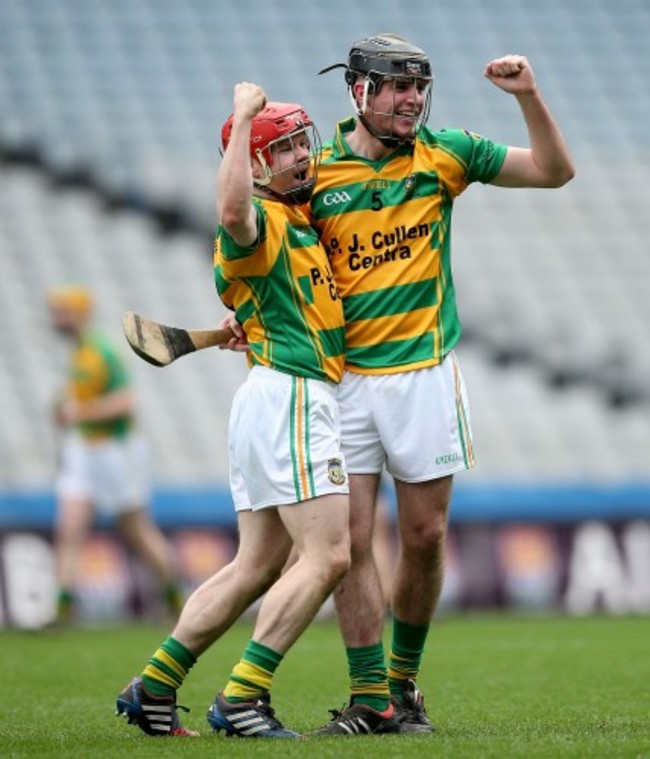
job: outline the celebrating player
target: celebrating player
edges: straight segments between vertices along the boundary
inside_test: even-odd
[[[57,618],[60,624],[72,619],[74,594],[82,548],[90,528],[94,509],[115,518],[119,530],[127,542],[143,559],[164,586],[165,600],[175,617],[183,604],[176,580],[171,548],[162,533],[152,521],[146,509],[149,490],[145,442],[133,433],[134,413],[134,398],[126,371],[117,351],[107,338],[90,328],[92,298],[89,291],[79,286],[57,286],[49,292],[48,301],[52,325],[58,332],[75,341],[75,349],[71,359],[69,382],[63,399],[56,406],[56,421],[65,431],[57,484],[56,551],[59,592]]]
[[[494,85],[517,98],[529,134],[530,148],[509,147],[463,130],[432,131],[425,126],[431,100],[432,70],[426,53],[395,34],[382,34],[354,43],[346,63],[341,66],[357,116],[339,123],[333,140],[325,145],[317,183],[311,202],[312,222],[321,235],[344,305],[346,325],[346,372],[336,397],[340,405],[343,447],[350,476],[352,565],[334,597],[350,666],[351,704],[319,732],[323,734],[354,735],[392,731],[396,709],[402,732],[433,730],[415,682],[429,628],[442,585],[444,546],[453,473],[472,467],[474,462],[467,400],[462,375],[453,349],[461,335],[450,263],[450,224],[454,199],[473,181],[508,187],[560,187],[572,178],[574,170],[567,146],[540,93],[528,59],[514,54],[488,62],[484,74]],[[382,644],[384,605],[371,543],[377,490],[383,465],[395,477],[401,550],[393,590],[393,634],[387,672]]]
[[[227,630],[251,604],[266,591],[252,637],[226,685],[209,708],[208,721],[215,730],[245,737],[297,737],[277,720],[269,703],[273,674],[289,648],[302,633],[349,566],[348,482],[341,450],[335,388],[343,373],[344,330],[342,305],[333,282],[325,251],[298,205],[310,199],[318,163],[310,161],[312,148],[319,148],[317,133],[305,111],[297,104],[267,103],[263,89],[246,81],[234,87],[234,112],[221,130],[225,154],[218,173],[218,215],[220,223],[215,244],[215,278],[221,298],[247,328],[251,372],[233,401],[229,430],[230,480],[239,526],[239,549],[234,561],[200,586],[186,603],[174,632],[152,656],[140,677],[135,678],[117,698],[117,709],[149,735],[189,735],[177,717],[176,692],[196,658]],[[294,564],[280,576],[293,544],[298,557]]]

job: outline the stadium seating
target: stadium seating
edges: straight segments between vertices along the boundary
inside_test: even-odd
[[[644,0],[629,0],[619,8],[606,0],[549,0],[545,3],[467,0],[444,4],[415,0],[407,8],[382,0],[369,6],[342,0],[321,4],[285,0],[281,3],[154,0],[4,0],[0,5],[0,156],[0,292],[3,306],[0,375],[0,479],[3,488],[41,486],[50,481],[55,445],[48,410],[60,376],[61,352],[47,329],[42,304],[45,287],[64,278],[87,282],[99,295],[98,319],[119,338],[120,312],[131,307],[164,322],[201,326],[214,323],[223,314],[211,284],[211,240],[220,123],[229,114],[232,85],[242,78],[260,82],[274,99],[300,100],[314,116],[325,138],[349,107],[339,71],[318,78],[314,72],[345,57],[350,41],[376,31],[395,30],[430,51],[436,76],[431,126],[463,126],[509,144],[525,144],[527,136],[515,103],[482,78],[484,62],[508,51],[528,54],[544,92],[571,145],[579,173],[563,190],[548,192],[473,187],[458,201],[454,229],[454,267],[458,300],[466,334],[460,351],[472,402],[480,480],[647,479],[650,444],[650,302],[648,298],[650,218],[646,208],[650,57],[643,39],[650,24],[650,9]],[[242,357],[215,353],[190,358],[162,371],[131,361],[138,383],[143,425],[153,443],[156,477],[165,482],[226,480],[226,410],[244,371]]]
[[[0,348],[3,357],[0,384],[2,407],[0,478],[4,487],[43,484],[52,473],[55,453],[50,411],[55,396],[61,389],[65,345],[48,330],[44,299],[48,285],[63,281],[86,281],[98,296],[96,319],[124,349],[125,357],[136,374],[143,427],[154,448],[155,471],[169,483],[177,481],[204,482],[227,477],[226,434],[225,423],[231,397],[245,370],[241,354],[198,355],[163,370],[148,366],[131,354],[120,332],[121,312],[131,308],[163,322],[202,327],[216,323],[225,313],[212,286],[211,241],[182,233],[162,236],[152,220],[138,211],[121,211],[108,215],[97,199],[75,188],[53,190],[52,183],[37,170],[20,167],[0,171],[0,232],[3,248],[0,288],[4,309]]]

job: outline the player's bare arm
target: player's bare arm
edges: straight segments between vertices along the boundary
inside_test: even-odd
[[[131,390],[119,390],[85,401],[80,401],[72,399],[65,400],[59,407],[57,411],[57,421],[64,426],[87,422],[98,422],[121,418],[132,414],[134,410],[134,398]]]
[[[254,83],[242,82],[234,86],[234,117],[231,137],[217,176],[217,214],[218,218],[232,238],[241,246],[251,245],[257,237],[256,212],[252,205],[253,185],[253,171],[250,158],[250,141],[251,121],[266,105],[266,95],[263,89]]]
[[[509,55],[491,61],[486,65],[484,74],[495,86],[516,97],[528,128],[530,148],[509,147],[502,169],[492,183],[503,187],[559,187],[571,180],[576,172],[565,140],[538,88],[533,70],[526,57],[519,55]]]

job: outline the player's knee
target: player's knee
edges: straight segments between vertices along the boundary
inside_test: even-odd
[[[431,520],[425,522],[412,524],[402,531],[402,540],[404,553],[408,556],[415,558],[421,558],[425,560],[435,560],[436,556],[442,551],[446,534],[446,527],[440,520]]]
[[[84,540],[88,532],[86,525],[78,520],[69,519],[59,521],[56,527],[56,533],[57,543],[72,543]]]
[[[350,541],[347,534],[341,536],[336,541],[331,543],[323,554],[323,558],[321,562],[320,572],[324,586],[328,589],[332,589],[341,579],[350,568],[351,560]]]
[[[274,563],[267,563],[251,570],[249,576],[249,585],[259,593],[264,593],[269,590],[274,583],[279,579],[282,573],[282,566]]]
[[[240,556],[236,560],[236,574],[238,582],[242,587],[249,588],[260,594],[266,592],[277,580],[281,575],[284,563],[271,556],[253,561],[242,561]]]
[[[345,539],[342,539],[333,553],[331,560],[331,567],[332,575],[337,583],[347,572],[351,565],[351,546],[349,538]]]
[[[156,541],[158,537],[158,530],[152,522],[140,511],[131,511],[118,515],[116,522],[119,531],[125,540],[131,543],[140,544]]]

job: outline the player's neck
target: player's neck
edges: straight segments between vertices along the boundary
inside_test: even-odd
[[[355,127],[346,137],[347,142],[351,150],[358,156],[374,161],[381,160],[396,150],[396,148],[386,146],[369,132],[360,121],[357,120]]]

